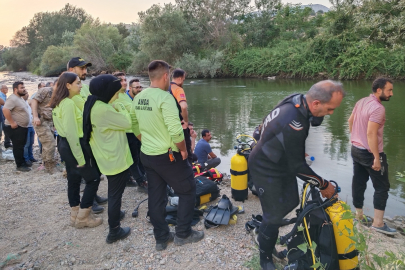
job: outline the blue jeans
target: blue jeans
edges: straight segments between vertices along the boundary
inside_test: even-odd
[[[28,161],[34,159],[33,152],[33,147],[35,132],[33,127],[28,127],[28,130],[26,143],[24,147],[24,157],[25,161]]]

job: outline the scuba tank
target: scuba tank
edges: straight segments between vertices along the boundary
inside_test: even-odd
[[[350,237],[354,237],[353,224],[353,219],[342,219],[342,215],[346,212],[347,207],[344,207],[345,203],[342,201],[337,201],[331,206],[326,209],[325,210],[329,217],[333,225],[334,234],[339,258],[339,266],[340,270],[347,270],[356,269],[358,266],[358,253],[355,248],[354,241]]]
[[[319,262],[324,265],[326,270],[359,270],[357,252],[355,249],[354,243],[349,237],[353,236],[353,219],[344,219],[345,206],[343,202],[334,197],[340,189],[335,181],[329,181],[334,183],[336,187],[334,195],[330,199],[322,200],[320,196],[320,192],[314,187],[309,184],[305,184],[303,189],[301,206],[297,213],[297,217],[293,229],[287,235],[280,237],[280,244],[287,244],[287,256],[289,264],[283,270],[303,270],[316,269],[310,266],[317,264],[315,258],[319,258]],[[307,249],[304,251],[298,247],[304,244],[311,246],[314,242],[317,245],[314,251]],[[308,201],[310,194],[313,200]],[[310,193],[306,191],[310,188]]]
[[[252,143],[255,142],[256,144],[256,140],[250,136],[246,135],[239,135],[236,140],[240,144],[234,147],[237,149],[237,153],[231,158],[231,166],[230,170],[231,176],[231,190],[232,198],[236,201],[245,201],[248,197],[248,164],[247,160],[250,153],[252,149]],[[248,137],[252,139],[245,143],[238,139],[243,136]]]

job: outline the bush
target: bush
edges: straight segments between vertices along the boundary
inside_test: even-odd
[[[67,63],[72,56],[72,47],[65,47],[49,46],[43,55],[41,60],[40,67],[40,75],[44,76],[48,76],[57,75],[66,70]]]
[[[224,58],[223,52],[216,51],[208,57],[199,59],[194,54],[190,53],[186,53],[180,58],[175,62],[175,66],[181,68],[186,71],[189,78],[206,77],[214,78],[218,73],[221,69]]]
[[[136,74],[138,73],[142,73],[146,71],[147,71],[148,64],[149,64],[151,60],[150,59],[148,55],[142,51],[141,51],[137,53],[131,58],[133,58],[132,63],[128,69],[128,73]]]

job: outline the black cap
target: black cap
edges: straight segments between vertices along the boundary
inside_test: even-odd
[[[75,57],[71,59],[70,59],[67,65],[67,69],[72,68],[78,66],[78,67],[87,66],[92,66],[92,64],[88,62],[87,62],[83,59],[80,57]]]

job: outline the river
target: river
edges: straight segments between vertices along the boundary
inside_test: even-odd
[[[189,119],[194,123],[194,127],[199,134],[198,141],[202,129],[206,128],[210,130],[213,136],[211,143],[214,153],[220,157],[222,162],[218,167],[219,171],[229,174],[231,156],[235,155],[236,136],[240,134],[252,134],[254,129],[275,105],[286,96],[293,93],[305,93],[315,81],[281,80],[249,79],[209,79],[197,80],[187,79],[184,85],[189,108]],[[306,153],[316,158],[311,167],[324,178],[337,181],[342,190],[340,194],[341,199],[352,205],[351,193],[352,163],[350,152],[349,132],[347,122],[356,101],[371,94],[371,81],[343,81],[347,95],[333,115],[325,117],[322,125],[318,127],[311,127],[306,146]],[[386,108],[386,122],[384,132],[384,150],[388,157],[391,188],[386,210],[387,216],[404,215],[405,211],[405,184],[397,180],[395,176],[397,171],[405,171],[405,109],[402,104],[401,100],[405,100],[405,92],[401,92],[405,86],[405,82],[395,82],[394,87],[394,95],[389,102],[382,103]],[[5,83],[10,87],[15,76],[26,79],[26,85],[29,93],[35,92],[39,81],[49,81],[53,79],[34,76],[28,73],[16,73],[12,74],[0,73],[0,82]],[[373,216],[373,188],[370,180],[365,196],[365,213]],[[145,86],[149,84],[148,78],[140,77],[141,84]],[[128,81],[133,77],[129,76]]]
[[[305,93],[315,81],[275,80],[251,79],[206,79],[202,80],[186,80],[184,87],[188,101],[190,122],[192,121],[196,130],[200,131],[205,128],[209,129],[213,136],[211,144],[215,154],[221,157],[222,163],[217,168],[222,172],[229,174],[230,160],[235,153],[233,148],[236,143],[235,139],[237,135],[242,134],[252,135],[254,129],[275,105],[287,95],[298,92]],[[311,127],[306,146],[306,153],[316,158],[312,165],[313,170],[326,179],[336,180],[341,187],[340,197],[351,205],[352,159],[350,153],[350,139],[347,121],[356,102],[371,93],[371,81],[347,81],[343,82],[347,95],[340,106],[331,116],[327,116],[320,127]],[[394,95],[389,102],[382,103],[386,108],[386,122],[384,132],[384,150],[388,157],[391,189],[386,210],[387,216],[404,215],[405,211],[405,183],[399,182],[395,176],[397,171],[405,171],[405,110],[401,102],[405,97],[405,93],[401,91],[405,86],[404,82],[396,82],[394,86]],[[365,213],[373,215],[373,189],[371,181],[369,181],[365,197]]]

